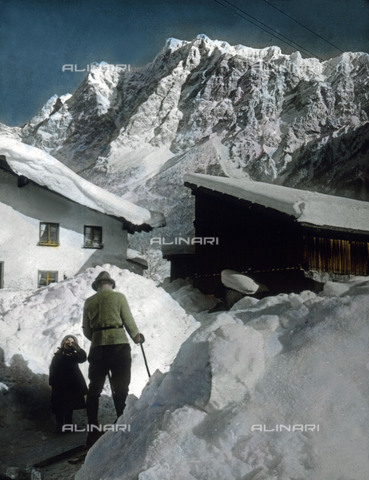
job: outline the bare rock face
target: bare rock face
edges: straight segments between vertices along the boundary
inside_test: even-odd
[[[344,127],[341,131],[328,134],[317,140],[311,145],[303,146],[293,155],[293,159],[286,169],[280,180],[285,184],[291,186],[303,185],[305,189],[316,190],[325,193],[331,193],[347,197],[351,197],[367,201],[369,200],[369,165],[368,161],[369,141],[369,122],[357,127]]]
[[[254,49],[243,46],[234,46],[199,35],[192,41],[168,40],[164,48],[150,64],[137,70],[128,71],[105,64],[96,65],[72,96],[52,97],[39,114],[22,129],[23,141],[44,149],[90,180],[133,201],[147,205],[147,201],[168,199],[175,192],[180,201],[187,197],[181,188],[183,176],[187,171],[248,178],[306,188],[368,200],[367,180],[369,173],[367,150],[368,136],[369,94],[367,88],[369,57],[366,53],[346,53],[323,62],[313,58],[305,59],[297,52],[286,56],[276,47]],[[176,207],[166,204],[167,216]]]

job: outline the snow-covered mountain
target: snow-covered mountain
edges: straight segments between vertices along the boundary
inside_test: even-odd
[[[155,210],[164,211],[170,224],[180,223],[180,229],[190,228],[190,222],[186,222],[190,194],[182,186],[183,174],[196,172],[237,177],[249,176],[253,180],[279,183],[368,200],[367,178],[369,174],[367,149],[368,137],[369,94],[368,89],[369,55],[364,53],[346,53],[323,62],[313,58],[305,59],[297,52],[285,56],[278,47],[255,49],[240,45],[234,46],[199,35],[192,41],[169,40],[155,59],[145,67],[132,71],[106,64],[96,65],[73,94],[52,97],[38,114],[19,131],[23,141],[42,148],[91,181],[144,206],[155,203]]]

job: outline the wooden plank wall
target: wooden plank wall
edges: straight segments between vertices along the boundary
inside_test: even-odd
[[[195,224],[196,236],[213,236],[219,238],[219,245],[196,245],[196,258],[194,272],[200,276],[219,275],[220,271],[227,268],[240,271],[261,272],[297,268],[346,275],[369,275],[369,238],[358,232],[345,232],[317,229],[297,223],[294,218],[268,208],[215,192],[200,190],[196,190]]]
[[[213,236],[219,239],[219,245],[206,246],[196,245],[196,274],[219,274],[221,270],[227,269],[259,271],[297,267],[302,264],[303,252],[301,229],[292,218],[278,212],[257,205],[231,198],[225,195],[197,194],[196,199],[196,236]]]
[[[338,274],[355,275],[368,275],[369,249],[369,242],[326,237],[305,235],[304,238],[304,266],[308,269]]]

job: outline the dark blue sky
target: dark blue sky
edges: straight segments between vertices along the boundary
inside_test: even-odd
[[[121,0],[0,0],[0,121],[9,125],[18,125],[29,120],[46,101],[54,94],[72,93],[84,77],[84,73],[62,72],[63,64],[76,64],[82,68],[88,63],[103,61],[138,66],[147,63],[158,53],[168,37],[190,40],[202,32],[213,39],[225,40],[232,44],[242,44],[255,47],[279,45],[286,54],[294,50],[276,38],[250,23],[243,16],[250,15],[319,56],[325,58],[338,55],[341,51],[369,51],[369,0],[201,0],[145,0],[141,1]],[[270,3],[328,40],[339,49],[333,47],[272,7]],[[229,3],[235,5],[239,10],[232,7]]]

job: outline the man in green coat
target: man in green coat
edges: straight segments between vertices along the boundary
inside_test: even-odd
[[[113,291],[116,282],[110,277],[109,272],[101,271],[91,286],[97,293],[86,299],[84,306],[83,321],[83,333],[91,342],[89,354],[89,378],[90,382],[87,397],[87,413],[89,425],[98,425],[98,412],[99,400],[104,384],[106,376],[110,371],[110,377],[117,417],[121,415],[124,409],[130,381],[131,359],[131,351],[125,329],[136,344],[144,342],[144,336],[139,332],[131,313],[126,297],[121,293]],[[96,432],[90,432],[87,439],[87,444],[92,444],[97,438]]]

